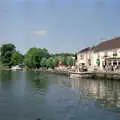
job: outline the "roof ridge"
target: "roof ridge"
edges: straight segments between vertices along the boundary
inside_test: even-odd
[[[113,38],[108,40],[102,41],[96,46],[99,52],[100,51],[109,50],[117,48],[120,48],[120,37],[115,37],[117,38]]]

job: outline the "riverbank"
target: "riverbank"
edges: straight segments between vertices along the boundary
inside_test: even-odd
[[[26,71],[42,72],[55,73],[53,74],[64,75],[68,76],[72,79],[76,78],[80,78],[95,79],[107,79],[116,80],[120,80],[120,73],[118,72],[112,72],[98,71],[92,71],[88,72],[90,71],[86,72],[73,72],[69,70],[55,69],[27,69],[25,68],[17,70],[13,70],[9,68],[4,68],[4,70],[8,70],[17,71],[21,70]]]
[[[59,69],[61,70],[57,69],[59,70],[55,69],[25,69],[27,68],[19,69],[15,69],[7,68],[3,68],[2,70],[15,71],[22,71],[20,70],[24,71],[28,71],[41,72],[45,72],[52,73],[56,74],[69,76],[70,75],[69,72],[70,74],[69,70],[63,70]]]
[[[62,71],[62,70],[52,70],[50,71],[50,70],[46,70],[46,71],[44,71],[44,72],[55,73],[55,74],[66,75],[69,76],[69,71]],[[42,72],[43,72],[43,71]]]
[[[50,69],[43,70],[45,69],[42,69],[38,70],[33,70],[36,72],[43,72],[52,73],[60,75],[63,75],[70,76],[70,72],[66,70],[58,70],[54,69],[48,70]]]
[[[94,71],[92,72],[78,72],[80,73],[75,72],[71,72],[70,74],[70,78],[85,78],[89,79],[87,78],[94,79],[107,79],[116,80],[120,80],[120,73],[118,72],[106,72],[102,71],[104,72],[98,71],[99,72]]]

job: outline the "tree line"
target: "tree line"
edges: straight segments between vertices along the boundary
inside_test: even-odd
[[[10,43],[6,44],[1,45],[0,50],[0,61],[2,65],[7,66],[10,68],[13,66],[23,64],[27,67],[30,68],[53,68],[53,69],[59,65],[60,64],[64,65],[65,66],[73,66],[75,63],[75,54],[69,53],[50,54],[48,50],[45,48],[39,48],[33,47],[29,49],[26,53],[27,54],[22,55],[19,51],[16,50],[16,46],[14,44]]]

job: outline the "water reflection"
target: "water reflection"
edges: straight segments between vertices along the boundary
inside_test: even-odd
[[[47,77],[45,73],[36,72],[32,72],[30,71],[25,73],[26,77],[26,80],[28,80],[32,88],[36,88],[47,89],[49,85],[49,82]]]
[[[29,71],[23,72],[25,71],[1,71],[0,74],[0,120],[34,120],[39,117],[43,119],[44,120],[78,120],[82,119],[83,120],[112,120],[116,118],[117,116],[115,113],[111,112],[105,111],[99,107],[106,108],[113,108],[112,110],[119,112],[118,109],[115,109],[111,106],[117,107],[115,106],[119,106],[119,101],[120,83],[116,81],[112,81],[90,80],[78,80],[80,79],[73,80],[69,80],[68,77],[64,76],[46,73]]]
[[[0,70],[0,80],[5,80],[3,81],[8,80],[12,80],[12,73],[11,75],[12,71],[8,71]]]
[[[89,97],[90,98],[95,98],[96,101],[95,102],[96,106],[103,107],[101,108],[108,109],[112,109],[113,111],[117,109],[117,113],[119,111],[120,103],[120,81],[110,80],[94,80],[90,79],[92,80],[78,79],[70,79],[71,83],[72,89],[76,89],[79,90],[80,97],[84,94],[84,95]],[[81,91],[83,91],[82,93],[81,95]]]

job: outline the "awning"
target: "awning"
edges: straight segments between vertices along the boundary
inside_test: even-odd
[[[105,60],[120,60],[120,58],[114,58],[116,57],[112,58],[105,58]]]

